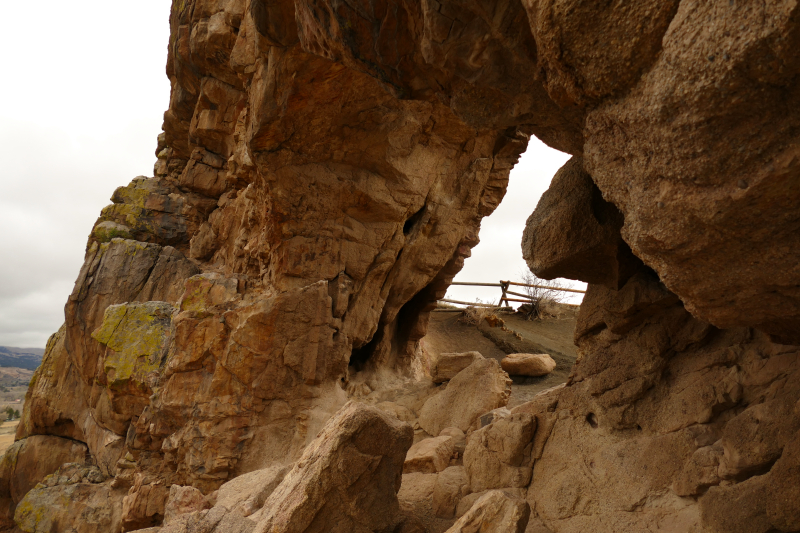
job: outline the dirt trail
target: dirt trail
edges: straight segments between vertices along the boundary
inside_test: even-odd
[[[503,320],[508,331],[504,331],[499,327],[492,328],[485,322],[477,326],[468,325],[460,321],[462,314],[456,311],[440,310],[432,312],[427,336],[422,340],[427,350],[438,353],[475,351],[499,361],[509,353],[549,353],[557,363],[557,367],[551,374],[541,377],[512,376],[512,394],[509,404],[510,408],[530,400],[536,393],[565,382],[569,375],[577,355],[573,340],[577,310],[566,309],[564,317],[529,321],[519,314],[511,313],[501,313],[496,315]],[[518,339],[513,333],[518,333],[523,339]]]

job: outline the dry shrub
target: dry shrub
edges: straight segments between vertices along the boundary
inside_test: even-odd
[[[474,325],[476,326],[482,322],[485,318],[493,313],[493,307],[475,306],[468,306],[464,311],[462,315],[459,319],[460,322],[470,325]],[[483,303],[480,299],[476,299],[476,303],[480,304]]]
[[[522,274],[522,283],[529,285],[535,285],[535,287],[521,287],[531,301],[531,303],[520,306],[520,312],[526,315],[528,320],[556,317],[561,315],[561,308],[560,303],[565,298],[564,293],[558,290],[565,287],[561,283],[556,280],[548,280],[542,279],[529,272]]]

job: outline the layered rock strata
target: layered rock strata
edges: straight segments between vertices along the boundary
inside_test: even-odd
[[[513,458],[489,442],[475,453],[533,473],[527,495],[536,520],[555,531],[680,529],[764,531],[800,529],[797,512],[798,348],[800,341],[800,195],[798,47],[800,36],[797,3],[675,0],[599,5],[571,0],[432,1],[174,0],[166,71],[173,86],[152,178],[140,177],[116,190],[89,237],[83,267],[65,308],[65,325],[50,339],[42,365],[33,378],[18,436],[17,452],[38,449],[40,439],[56,439],[52,449],[86,450],[93,474],[73,473],[74,483],[53,478],[37,490],[44,494],[68,493],[87,510],[105,497],[113,510],[102,527],[132,529],[161,524],[171,485],[191,486],[208,496],[235,476],[297,461],[325,423],[350,398],[425,376],[416,351],[430,310],[477,243],[480,223],[502,200],[510,172],[531,135],[575,157],[557,176],[525,230],[524,252],[534,272],[591,282],[575,337],[582,355],[567,386],[522,407],[536,422],[530,447],[517,441]],[[450,421],[453,392],[432,397],[419,424],[434,437],[448,425],[475,431],[482,414],[507,402],[505,375],[499,368],[481,368],[494,397]],[[6,465],[0,475],[3,521],[31,531],[24,493],[58,468],[56,458],[21,483]]]

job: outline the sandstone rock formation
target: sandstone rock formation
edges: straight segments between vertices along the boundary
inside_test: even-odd
[[[428,399],[420,411],[419,422],[420,426],[431,435],[437,435],[447,427],[456,427],[465,432],[474,427],[480,416],[488,411],[507,405],[510,392],[510,380],[495,359],[479,359],[460,372],[447,384],[445,389]]]
[[[171,486],[192,487],[207,497],[240,475],[291,465],[310,454],[327,465],[338,452],[313,440],[350,398],[386,402],[368,417],[402,441],[389,451],[398,472],[411,437],[386,411],[418,424],[416,439],[436,437],[450,425],[468,433],[479,462],[533,469],[526,495],[536,523],[555,531],[792,531],[800,528],[797,499],[800,380],[800,230],[799,83],[800,8],[794,2],[688,1],[600,3],[561,0],[314,2],[307,0],[174,0],[166,71],[173,86],[152,178],[140,177],[117,189],[89,235],[84,264],[65,308],[65,324],[51,339],[30,388],[12,457],[43,458],[24,472],[8,458],[0,466],[1,527],[127,530],[160,525]],[[532,270],[546,277],[565,276],[590,282],[575,335],[580,357],[567,384],[480,425],[482,416],[508,402],[508,378],[494,360],[476,360],[434,395],[397,403],[381,392],[431,380],[417,351],[431,310],[478,241],[480,223],[502,200],[509,174],[531,135],[572,155],[529,220],[522,247]],[[179,516],[164,528],[249,531],[260,518],[293,520],[324,504],[311,497],[307,507],[283,497],[286,487],[306,488],[312,466],[301,461],[275,491],[266,480],[258,497]],[[341,461],[380,474],[362,482],[396,490],[395,470],[373,464],[383,452],[347,446]],[[460,528],[508,508],[519,526],[528,507],[501,493],[489,492]],[[389,527],[384,506],[337,510],[367,529]],[[358,494],[337,493],[337,503],[371,492],[356,479],[337,479]],[[430,495],[442,473],[415,475]],[[528,416],[520,432],[497,431],[505,420],[521,421]],[[95,469],[67,477],[62,462]],[[394,517],[410,533],[420,521]],[[35,510],[53,507],[48,523]]]
[[[403,470],[406,473],[414,472],[433,473],[441,472],[449,466],[451,457],[455,451],[455,438],[446,435],[433,438],[425,439],[415,444],[409,449],[404,463]]]
[[[300,458],[297,464],[264,503],[262,516],[258,518],[257,533],[274,533],[302,531],[360,532],[385,531],[398,523],[399,504],[396,496],[400,486],[403,461],[413,439],[411,427],[375,409],[351,402],[332,418]]]
[[[488,492],[476,501],[472,506],[446,533],[524,533],[530,516],[530,510],[525,501],[503,491],[495,490]]]
[[[536,377],[546,375],[553,371],[556,367],[556,363],[549,354],[510,354],[500,361],[502,368],[510,375],[516,375]]]
[[[462,353],[449,353],[433,354],[429,363],[429,372],[434,383],[442,383],[451,379],[461,371],[478,359],[484,357],[478,352],[473,351]]]

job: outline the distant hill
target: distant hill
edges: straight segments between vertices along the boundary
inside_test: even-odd
[[[23,348],[0,346],[0,367],[9,367],[20,368],[30,370],[34,370],[40,365],[45,350],[37,348]]]

